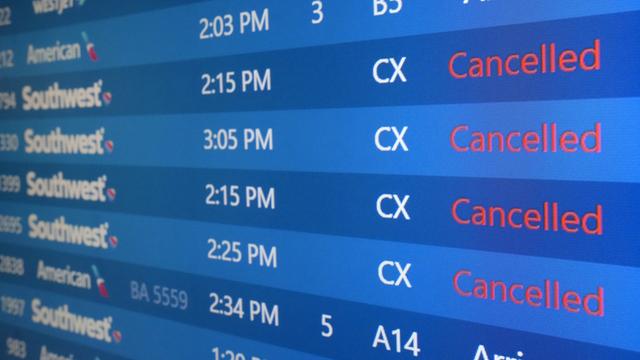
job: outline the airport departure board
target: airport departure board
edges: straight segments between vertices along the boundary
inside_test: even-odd
[[[640,360],[640,0],[0,0],[0,359],[78,360],[149,359],[267,360],[292,359]]]

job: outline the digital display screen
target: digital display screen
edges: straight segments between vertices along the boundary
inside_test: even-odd
[[[166,359],[249,360],[308,359],[640,360],[640,0],[236,0],[0,0],[0,358],[51,360]]]

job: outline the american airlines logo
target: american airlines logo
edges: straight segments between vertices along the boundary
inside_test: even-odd
[[[42,345],[41,349],[40,354],[39,360],[74,360],[75,358],[75,354],[63,355],[55,352],[47,348],[46,345]]]
[[[28,44],[27,51],[26,64],[29,65],[48,64],[60,62],[64,62],[81,60],[83,56],[81,43],[77,41],[67,41],[65,42],[58,40],[54,43],[43,46],[37,46],[33,44]],[[81,33],[87,57],[93,62],[97,62],[99,58],[95,45],[91,40],[86,32]]]
[[[84,180],[66,179],[63,172],[61,171],[50,177],[46,178],[38,176],[34,171],[29,171],[26,176],[27,190],[27,196],[32,197],[49,198],[71,200],[77,200],[91,202],[101,202],[114,201],[116,196],[116,190],[112,188],[107,188],[107,176],[103,175],[94,180]]]
[[[61,285],[84,289],[91,290],[92,286],[91,274],[73,269],[69,264],[64,267],[58,267],[46,264],[43,260],[39,260],[38,262],[36,278],[42,281],[49,282]]]

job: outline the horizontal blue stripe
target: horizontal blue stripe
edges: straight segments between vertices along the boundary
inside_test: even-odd
[[[0,38],[0,49],[12,49],[15,54],[15,67],[0,70],[1,75],[15,76],[97,69],[174,61],[262,51],[386,38],[568,18],[638,10],[640,6],[636,1],[618,1],[614,4],[593,0],[577,2],[570,5],[550,0],[538,1],[527,6],[527,11],[521,11],[523,4],[510,1],[494,1],[483,4],[473,2],[467,5],[462,2],[405,2],[401,12],[394,15],[374,16],[372,1],[354,2],[325,2],[323,6],[324,21],[316,26],[311,21],[313,8],[310,3],[293,0],[263,0],[251,2],[235,2],[213,1],[190,4],[181,1],[181,6],[53,29],[49,26],[44,31]],[[81,44],[83,48],[82,59],[75,61],[63,61],[47,64],[30,65],[26,63],[28,46],[41,47],[53,46],[56,42]],[[201,41],[199,34],[203,27],[198,23],[201,18],[212,19],[229,14],[233,16],[234,35]],[[254,10],[261,16],[265,8],[269,10],[269,30],[252,33],[249,29],[241,34],[240,12]],[[101,5],[100,16],[130,8],[151,6],[150,2],[137,1],[133,4]],[[67,22],[72,13],[95,14],[96,9],[72,9],[62,16],[39,16],[30,21],[31,27],[46,18]],[[99,62],[91,62],[84,50],[85,45],[81,35],[85,31],[99,54]],[[97,7],[100,1],[87,1],[86,6]],[[165,7],[172,2],[166,2],[154,6]]]
[[[0,197],[2,201],[18,201],[33,205],[38,204],[211,222],[388,240],[452,247],[471,248],[512,253],[559,257],[624,265],[638,266],[640,245],[628,235],[638,231],[638,207],[634,204],[640,197],[638,184],[428,177],[208,170],[197,169],[113,167],[37,165],[2,163],[0,173],[20,175],[23,190],[17,194],[3,193]],[[33,170],[39,178],[47,179],[62,171],[66,180],[94,180],[103,175],[107,175],[106,187],[116,189],[116,201],[92,202],[27,196],[26,173]],[[544,202],[548,203],[548,230],[544,230],[542,220],[538,230],[507,227],[500,226],[500,216],[494,215],[495,226],[464,225],[455,221],[452,212],[454,203],[461,199],[469,199],[469,204],[458,205],[456,215],[466,221],[470,219],[473,206],[499,206],[507,213],[511,208],[535,209],[540,213],[544,213]],[[602,234],[588,234],[580,228],[574,234],[560,229],[560,215],[568,211],[576,212],[581,217],[595,212],[600,205],[602,222],[597,225],[591,214],[587,229],[601,230]],[[220,191],[210,199],[220,205],[206,205],[208,183],[221,190],[222,186],[238,186],[239,206],[222,205],[223,197]],[[380,200],[384,194],[394,194],[401,200],[408,196],[405,206],[407,214],[399,213],[394,199]],[[263,195],[262,209],[255,199],[249,201],[250,189],[258,193],[258,186]],[[553,230],[552,204],[558,203],[558,231]],[[377,211],[378,200],[382,212],[396,215],[395,219],[385,219]],[[524,220],[515,216],[516,225]]]
[[[431,247],[376,241],[368,239],[350,238],[235,226],[122,214],[2,203],[2,216],[16,216],[20,218],[22,229],[18,234],[6,232],[1,237],[3,242],[102,258],[170,270],[194,273],[325,296],[332,296],[365,303],[369,298],[367,294],[380,290],[376,281],[365,283],[372,286],[364,291],[352,284],[358,284],[375,272],[377,267],[368,265],[386,258],[405,258],[407,254],[437,251],[454,254],[464,250],[446,249],[435,250]],[[40,221],[51,222],[64,216],[66,224],[96,228],[101,225],[108,224],[105,240],[106,246],[86,245],[44,240],[33,234],[27,218],[33,214]],[[210,238],[216,239],[219,246],[224,240],[239,242],[243,256],[241,264],[208,259],[207,255],[211,249]],[[249,264],[248,244],[264,247],[266,252],[275,249],[278,267],[260,265],[256,256]],[[535,248],[536,242],[521,247],[532,254],[542,257],[550,256]],[[363,258],[362,248],[368,249],[368,261],[353,263],[351,254],[358,253]],[[564,253],[579,252],[581,248],[565,249]],[[381,296],[384,306],[393,306],[383,301],[391,300]],[[469,246],[482,249],[480,242]],[[334,289],[344,289],[344,293],[336,293]],[[113,235],[118,242],[108,242]],[[623,253],[620,251],[609,251],[606,253]],[[327,270],[318,273],[320,267]],[[586,259],[594,262],[598,258]],[[313,256],[299,256],[307,253]],[[566,257],[580,257],[575,254]],[[314,254],[322,254],[317,259]],[[221,254],[223,249],[215,252]]]
[[[124,358],[100,351],[68,341],[64,341],[49,335],[44,335],[40,332],[28,330],[18,326],[13,320],[8,322],[0,323],[0,339],[5,340],[2,345],[5,349],[3,353],[7,354],[8,352],[6,339],[11,338],[17,340],[26,342],[27,347],[25,359],[36,360],[42,359],[41,354],[44,347],[49,355],[51,353],[68,357],[73,354],[73,359],[92,359],[115,360],[122,360]],[[0,290],[4,296],[4,291]]]
[[[175,359],[179,358],[202,359],[213,357],[211,349],[216,346],[225,349],[245,353],[248,358],[252,355],[268,359],[288,358],[316,360],[322,359],[315,356],[231,336],[218,332],[211,331],[130,311],[117,309],[111,306],[103,305],[41,291],[3,283],[0,289],[1,294],[24,299],[27,305],[24,317],[20,319],[0,313],[0,320],[6,322],[10,321],[21,327],[49,334],[64,339],[129,358]],[[118,343],[113,342],[109,344],[78,335],[36,324],[31,321],[31,300],[36,297],[41,299],[43,304],[54,308],[67,303],[74,314],[93,317],[99,320],[108,316],[113,316],[112,330],[119,330],[122,334],[122,341]]]
[[[66,3],[73,3],[73,7],[67,9],[60,14],[57,11],[39,15],[35,14],[32,0],[2,0],[0,4],[3,7],[8,6],[11,10],[11,25],[0,27],[0,34],[6,35],[24,31],[46,29],[46,31],[54,27],[67,25],[81,22],[90,21],[129,14],[191,3],[204,0],[141,0],[122,2],[116,4],[98,0],[86,0],[82,2],[78,0],[72,0]]]
[[[23,257],[27,270],[22,278],[2,274],[3,281],[54,291],[127,309],[274,344],[333,357],[345,351],[347,342],[366,344],[374,333],[361,330],[375,328],[374,324],[391,321],[411,324],[410,328],[428,328],[430,317],[364,305],[216,279],[106,261],[6,247],[3,254]],[[562,291],[574,290],[584,295],[595,289],[596,284],[605,288],[604,317],[592,317],[560,311],[458,297],[452,289],[451,275],[460,268],[441,253],[434,252],[429,254],[412,254],[414,288],[388,288],[383,292],[400,307],[412,305],[421,309],[421,313],[441,316],[449,312],[453,318],[499,326],[638,351],[638,313],[631,298],[638,295],[636,290],[628,288],[638,279],[638,270],[610,267],[603,269],[575,263],[551,263],[521,257],[519,270],[506,274],[505,268],[513,269],[506,261],[498,265],[492,261],[500,259],[483,254],[467,256],[460,260],[467,264],[463,267],[487,278],[538,286],[543,278],[560,279]],[[48,265],[63,267],[68,264],[75,270],[90,271],[91,265],[97,265],[109,291],[109,300],[101,299],[97,290],[84,290],[40,281],[35,279],[36,259],[41,259]],[[188,295],[188,306],[184,309],[173,309],[152,304],[154,284],[185,291]],[[245,315],[227,317],[210,313],[210,292],[214,292],[222,297],[243,298]],[[325,349],[323,339],[316,331],[322,312],[336,317],[336,329],[335,348]],[[253,322],[248,311],[251,300],[266,304],[269,309],[278,306],[278,327],[254,318]],[[150,287],[150,302],[132,299],[130,281],[143,282]],[[475,332],[460,333],[460,338],[475,338]],[[545,275],[530,270],[539,268],[544,263]],[[113,323],[119,326],[121,320],[117,316]],[[354,358],[346,353],[338,357]],[[453,327],[458,322],[450,321]],[[358,347],[357,352],[366,350]],[[123,328],[125,338],[128,332]]]
[[[139,66],[61,75],[55,79],[62,88],[87,87],[102,79],[102,91],[111,93],[112,102],[99,108],[66,110],[22,111],[22,87],[29,84],[34,89],[44,90],[55,82],[48,76],[7,81],[0,90],[16,92],[18,109],[4,111],[4,118],[97,115],[148,114],[321,108],[428,104],[610,97],[630,97],[640,95],[639,72],[629,65],[631,60],[640,57],[640,45],[628,41],[628,34],[635,31],[640,20],[640,12],[624,13],[561,21],[355,43],[200,60]],[[474,55],[483,56],[540,51],[540,43],[556,42],[561,49],[571,48],[578,51],[594,45],[594,39],[601,39],[602,67],[600,71],[511,76],[486,79],[455,79],[448,74],[448,61],[453,54],[463,49]],[[372,68],[379,58],[407,58],[403,70],[408,82],[380,85],[373,80]],[[204,84],[202,74],[208,73],[215,77],[219,72],[236,71],[237,86],[234,94],[200,95]],[[271,72],[271,91],[254,92],[252,84],[242,93],[241,72],[257,69],[264,78],[268,68]],[[391,67],[382,69],[391,72]]]
[[[20,144],[16,152],[0,152],[0,161],[109,165],[156,166],[231,169],[445,176],[624,182],[640,182],[640,164],[633,155],[640,150],[635,134],[640,133],[640,125],[634,120],[640,116],[639,98],[623,99],[454,105],[409,107],[315,110],[272,112],[131,117],[66,118],[0,121],[0,133],[14,135]],[[486,138],[491,131],[499,131],[506,137],[509,132],[534,131],[540,135],[544,123],[558,125],[558,137],[565,131],[573,131],[580,135],[600,124],[602,131],[602,148],[600,153],[574,152],[499,152],[494,140],[494,152],[472,153],[456,152],[450,142],[453,129],[466,124],[470,129],[455,136],[459,146],[469,146],[471,132],[482,132]],[[103,127],[105,131],[103,141],[112,141],[114,145],[112,154],[102,143],[102,155],[58,155],[25,153],[25,129],[32,129],[37,135],[47,135],[58,126],[65,135],[92,134]],[[405,152],[399,143],[396,151],[382,152],[376,146],[376,131],[385,126],[395,126],[398,133],[407,127],[403,140],[407,147]],[[215,133],[221,130],[236,129],[237,150],[219,150],[225,139],[213,142],[217,150],[205,150],[206,141],[205,128]],[[257,128],[264,138],[272,130],[272,147],[256,149],[257,140],[249,141]],[[394,146],[397,138],[391,130],[379,133],[380,146]]]

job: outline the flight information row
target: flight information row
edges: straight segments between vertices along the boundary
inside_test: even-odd
[[[94,22],[56,28],[49,26],[43,31],[0,37],[0,75],[15,76],[85,70],[184,60],[271,50],[323,45],[470,29],[553,20],[557,18],[568,18],[599,15],[640,9],[639,3],[632,1],[618,1],[614,6],[596,1],[584,1],[570,7],[548,0],[535,2],[536,11],[519,11],[521,4],[504,1],[488,2],[480,1],[476,4],[465,4],[461,1],[423,2],[404,2],[396,0],[377,0],[354,3],[342,2],[279,0],[268,0],[249,5],[239,2],[202,2],[161,10],[141,13]],[[570,21],[564,32],[579,37],[583,29]],[[136,37],[127,36],[134,33]]]
[[[640,164],[630,155],[639,151],[634,135],[640,128],[634,119],[640,116],[640,110],[636,105],[638,98],[621,99],[567,100],[557,101],[375,108],[150,116],[128,116],[5,120],[0,123],[0,160],[7,162],[32,162],[107,165],[156,166],[205,168],[444,176],[633,182],[640,181]]]
[[[448,33],[259,53],[255,54],[128,67],[58,75],[54,81],[50,76],[9,79],[0,88],[0,103],[5,116],[20,117],[184,113],[186,108],[191,112],[208,112],[431,104],[531,100],[640,96],[636,72],[627,65],[629,61],[640,56],[640,45],[629,41],[626,35],[635,31],[640,20],[640,12],[628,13],[518,26],[509,30],[516,42],[502,36],[504,29],[494,28],[455,33]],[[537,38],[529,34],[545,31],[560,34],[555,38]],[[582,28],[577,36],[567,35],[566,27]],[[487,53],[486,42],[495,49]],[[322,67],[309,65],[322,62]]]
[[[203,0],[165,0],[161,1],[145,0],[123,3],[118,5],[92,0],[30,0],[26,1],[14,0],[3,0],[0,4],[0,34],[13,34],[17,32],[51,28],[58,26],[119,16],[135,13],[166,8],[173,6],[195,3]]]
[[[551,269],[551,264],[557,264],[559,273],[566,272],[567,267],[585,267],[590,272],[599,273],[608,266],[584,259],[585,265],[577,265],[572,261],[549,259],[550,255],[561,256],[551,250],[557,244],[550,241],[525,242],[528,248],[536,248],[537,257],[516,256],[512,252],[515,244],[524,244],[520,239],[511,239],[500,248],[494,246],[492,254],[483,249],[481,244],[468,243],[468,247],[484,251],[457,249],[442,242],[442,247],[366,239],[255,228],[222,224],[77,210],[2,203],[7,212],[0,217],[3,242],[87,256],[91,256],[154,267],[221,277],[244,282],[262,284],[330,296],[334,288],[344,289],[340,295],[355,301],[376,300],[387,306],[397,305],[396,298],[374,297],[370,294],[391,285],[398,291],[413,288],[422,281],[405,280],[389,283],[391,278],[381,274],[387,269],[401,269],[406,272],[417,262],[433,264],[447,263],[439,279],[445,284],[459,269],[468,265],[470,260],[484,256],[491,258],[494,265],[481,264],[480,259],[474,267],[490,269],[498,274],[514,264],[544,276],[540,269]],[[317,254],[320,258],[314,262],[303,253]],[[362,262],[353,262],[353,254],[358,254]],[[581,248],[569,249],[561,247],[566,252],[578,252]],[[422,269],[413,267],[411,278]],[[633,256],[637,257],[637,249],[631,249]],[[311,284],[305,281],[310,278],[316,279]],[[318,273],[318,267],[325,269]]]
[[[481,27],[611,13],[638,10],[638,3],[632,0],[617,1],[613,4],[606,4],[596,0],[587,0],[568,6],[549,0],[542,0],[529,4],[514,3],[506,1],[464,0],[432,2],[428,3],[398,0],[371,0],[352,3],[317,0],[298,1],[250,0],[241,4],[216,1],[188,0],[140,1],[124,4],[110,4],[99,1],[75,0],[30,0],[26,1],[3,1],[0,5],[0,34],[14,34],[18,32],[47,29],[74,24],[100,24],[107,28],[123,19],[128,26],[147,24],[161,32],[167,23],[153,21],[157,19],[168,20],[176,34],[182,34],[185,27],[196,28],[200,18],[206,18],[212,31],[229,32],[229,14],[234,16],[234,29],[243,27],[257,31],[273,31],[277,38],[297,32],[307,30],[306,26],[322,26],[342,35],[344,40],[349,40],[351,35],[367,31],[378,36],[389,33],[391,27],[399,33],[422,31],[437,31],[473,27]],[[267,8],[269,15],[263,17],[261,12]],[[353,26],[353,19],[358,19],[359,26]],[[194,18],[193,13],[201,16]],[[526,7],[528,11],[521,11]]]
[[[113,354],[95,349],[39,332],[25,329],[13,323],[0,323],[0,351],[6,359],[51,360],[69,360],[80,359],[103,360],[123,360],[124,358]],[[0,301],[3,311],[16,311],[10,309],[18,306],[15,298],[10,298],[3,293],[0,297]]]
[[[441,293],[439,284],[410,299],[436,311],[417,313],[213,278],[109,261],[15,247],[4,247],[0,260],[0,277],[3,282],[31,288],[33,292],[51,292],[72,296],[77,300],[47,301],[45,296],[27,296],[9,292],[4,294],[3,318],[16,318],[17,323],[27,323],[37,329],[57,330],[77,338],[84,337],[109,349],[138,333],[127,331],[127,321],[110,311],[113,307],[222,332],[284,347],[336,358],[352,358],[357,354],[370,354],[374,357],[384,357],[394,353],[405,358],[419,358],[422,351],[443,351],[453,332],[459,344],[478,342],[478,333],[498,339],[511,332],[490,325],[500,325],[514,330],[511,335],[519,334],[520,345],[544,340],[550,335],[566,339],[569,348],[575,340],[638,352],[638,334],[627,332],[640,316],[627,301],[628,283],[610,275],[599,284],[592,286],[579,282],[573,275],[564,274],[528,283],[523,275],[520,281],[512,282],[505,278],[491,279],[486,271],[462,268],[446,281],[447,293]],[[441,317],[436,309],[444,307],[457,308],[470,315],[464,321],[456,320],[459,316]],[[527,318],[530,323],[513,326],[502,324],[516,314],[521,318]],[[519,349],[524,352],[558,351],[554,348],[536,347],[536,349]],[[407,268],[400,272],[400,282],[407,280]],[[580,344],[583,352],[599,347]],[[81,299],[88,301],[87,306],[73,306]],[[637,273],[627,271],[620,275],[637,277]],[[475,323],[467,322],[483,316],[486,320]],[[496,312],[502,314],[501,319],[493,319]],[[432,272],[440,273],[434,264]],[[603,337],[605,332],[616,336]],[[427,270],[423,275],[433,277]]]
[[[615,183],[485,179],[442,177],[275,172],[136,167],[110,167],[39,165],[3,163],[0,181],[0,200],[16,201],[31,205],[40,204],[190,220],[209,221],[231,224],[360,237],[456,247],[470,247],[491,250],[505,249],[513,252],[630,265],[638,265],[638,243],[626,235],[637,230],[638,206],[633,202],[640,188],[636,183]]]

